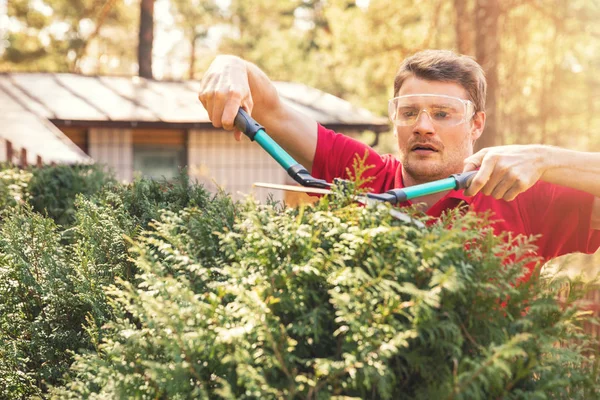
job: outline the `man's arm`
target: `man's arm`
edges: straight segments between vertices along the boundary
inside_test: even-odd
[[[199,94],[199,98],[207,111],[212,124],[216,127],[235,131],[234,137],[239,141],[242,133],[234,129],[234,120],[240,106],[251,114],[255,120],[263,125],[270,136],[301,164],[311,172],[317,144],[317,121],[293,109],[282,102],[275,87],[266,74],[255,65],[234,56],[221,55],[215,59],[203,77]]]
[[[556,157],[549,168],[545,171],[541,178],[542,180],[559,185],[573,188],[593,194],[595,197],[592,208],[591,223],[592,229],[600,230],[600,153],[580,152],[552,147],[549,151],[551,156],[553,153]]]
[[[514,145],[495,147],[484,149],[466,159],[464,171],[479,169],[469,188],[464,193],[468,195],[473,195],[480,191],[485,194],[500,199],[511,201],[519,194],[527,190],[539,180],[584,191],[595,196],[592,210],[591,225],[593,229],[600,229],[600,153],[583,152],[542,145]]]

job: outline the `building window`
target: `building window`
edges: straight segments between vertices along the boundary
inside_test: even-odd
[[[162,146],[134,145],[133,152],[134,176],[140,176],[145,178],[162,179],[172,179],[176,177],[180,171],[186,164],[185,150],[183,146]]]

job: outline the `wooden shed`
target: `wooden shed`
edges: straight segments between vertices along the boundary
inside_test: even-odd
[[[0,137],[4,143],[25,150],[29,162],[85,162],[91,160],[106,165],[121,181],[130,181],[137,175],[156,178],[172,178],[180,168],[187,165],[191,177],[211,189],[221,186],[236,198],[253,191],[257,198],[264,200],[268,194],[266,189],[252,189],[252,182],[289,183],[285,171],[257,145],[246,140],[239,143],[232,139],[232,135],[212,126],[205,110],[197,97],[200,85],[198,81],[155,81],[137,77],[95,76],[61,73],[5,73],[0,75]],[[284,102],[298,110],[311,116],[325,126],[353,135],[369,130],[378,134],[389,129],[387,121],[334,96],[301,84],[276,81],[276,86]],[[276,199],[283,199],[284,193],[272,193]]]

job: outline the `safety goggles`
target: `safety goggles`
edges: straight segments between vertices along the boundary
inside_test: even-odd
[[[468,121],[472,118],[475,113],[475,109],[474,104],[470,101],[451,96],[428,94],[419,94],[400,96],[389,100],[388,108],[389,116],[395,126],[413,126],[419,119],[422,112],[426,113],[434,124],[444,127],[452,127]]]

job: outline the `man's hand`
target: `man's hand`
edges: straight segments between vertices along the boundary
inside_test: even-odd
[[[533,186],[542,176],[550,166],[549,163],[552,158],[551,154],[552,148],[547,146],[539,145],[510,145],[486,148],[465,159],[463,172],[479,169],[469,187],[465,191],[465,195],[472,196],[479,192],[497,199],[503,199],[507,201],[512,201],[521,193]]]
[[[236,56],[220,55],[211,64],[201,82],[201,88],[199,92],[199,99],[207,111],[213,126],[230,130],[234,130],[234,138],[240,142],[242,133],[234,127],[234,120],[240,107],[251,113],[254,105],[248,80],[248,72],[246,62]]]
[[[238,57],[229,55],[218,55],[210,65],[201,82],[201,86],[198,97],[207,111],[212,124],[216,127],[234,131],[235,140],[241,141],[242,133],[234,127],[234,121],[240,107],[246,111],[259,123],[264,126],[270,137],[292,156],[296,160],[311,171],[316,150],[318,126],[316,120],[296,110],[282,101],[276,87],[259,67]]]

